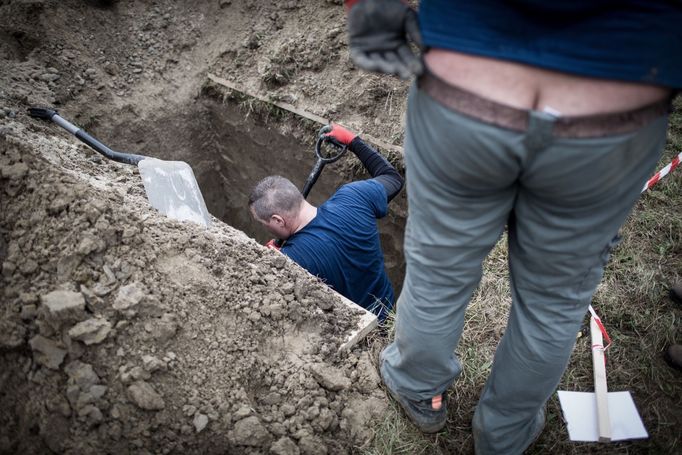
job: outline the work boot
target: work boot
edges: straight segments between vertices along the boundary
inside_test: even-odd
[[[677,304],[682,306],[682,284],[678,284],[670,288],[669,295],[671,299],[671,300]]]
[[[382,379],[389,393],[400,405],[410,419],[419,430],[425,433],[435,433],[441,430],[445,425],[447,418],[447,401],[444,394],[440,394],[435,396],[430,399],[418,401],[411,400],[397,393],[388,382],[381,371]]]
[[[678,344],[673,344],[665,351],[664,356],[667,363],[673,368],[678,370],[682,370],[682,345]]]

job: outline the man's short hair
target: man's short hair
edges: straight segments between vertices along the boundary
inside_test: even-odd
[[[292,215],[296,213],[304,199],[301,193],[295,185],[289,180],[281,176],[276,175],[266,177],[257,183],[251,192],[249,199],[249,206],[260,220],[268,221],[273,214],[281,214]]]

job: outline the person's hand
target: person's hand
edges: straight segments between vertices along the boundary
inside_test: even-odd
[[[281,246],[277,244],[279,243],[277,239],[271,239],[264,245],[265,247],[276,250],[276,251],[280,251],[281,247]]]
[[[329,137],[334,139],[341,144],[345,145],[349,145],[357,136],[356,134],[345,128],[337,124],[332,123],[326,126],[321,129],[321,133],[326,137]]]
[[[347,16],[350,53],[351,60],[359,67],[366,70],[396,75],[404,79],[408,79],[413,75],[420,75],[423,70],[423,66],[418,56],[413,53],[408,43],[408,36],[417,46],[421,47],[421,35],[418,24],[417,13],[400,0],[359,0],[351,6]]]

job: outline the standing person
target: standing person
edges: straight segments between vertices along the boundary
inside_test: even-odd
[[[249,199],[250,212],[271,234],[286,241],[280,251],[344,296],[379,316],[383,321],[394,304],[394,291],[385,271],[384,262],[376,220],[388,214],[388,203],[396,196],[403,186],[403,180],[399,173],[387,160],[355,134],[339,125],[334,124],[326,128],[326,135],[347,146],[360,160],[371,176],[370,179],[353,182],[342,186],[321,207],[316,207],[307,202],[293,183],[282,176],[269,176],[260,181],[253,189]]]
[[[681,33],[682,5],[678,2],[641,0],[608,1],[466,0],[422,0],[418,27],[416,13],[399,0],[347,0],[350,56],[359,67],[407,77],[421,74],[409,93],[405,146],[408,216],[405,238],[406,278],[398,301],[395,340],[382,352],[380,371],[385,385],[416,425],[425,432],[438,432],[447,420],[445,393],[462,369],[454,352],[463,328],[465,309],[481,277],[482,262],[507,226],[512,303],[506,331],[496,351],[491,371],[477,406],[472,423],[476,453],[517,454],[526,449],[544,428],[544,405],[557,386],[566,367],[580,325],[621,227],[658,160],[666,139],[667,118],[673,89],[682,87]],[[408,37],[426,47],[423,63],[410,52]]]

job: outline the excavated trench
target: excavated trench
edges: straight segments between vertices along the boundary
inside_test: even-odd
[[[301,128],[291,116],[282,118],[251,111],[234,103],[225,103],[210,94],[202,94],[182,111],[160,116],[149,123],[132,122],[116,126],[114,136],[130,149],[160,158],[186,161],[193,169],[210,213],[262,243],[269,239],[268,233],[256,222],[251,219],[247,206],[248,196],[253,185],[263,177],[275,174],[285,176],[301,189],[315,163],[314,143],[316,138],[313,128],[308,128],[311,132],[301,133]],[[378,222],[387,272],[397,294],[401,290],[405,269],[402,245],[407,209],[407,200],[404,191],[392,201],[388,216]],[[307,199],[316,206],[325,201],[341,185],[352,180],[369,177],[365,172],[357,174],[359,163],[348,155],[338,162],[325,167]]]

